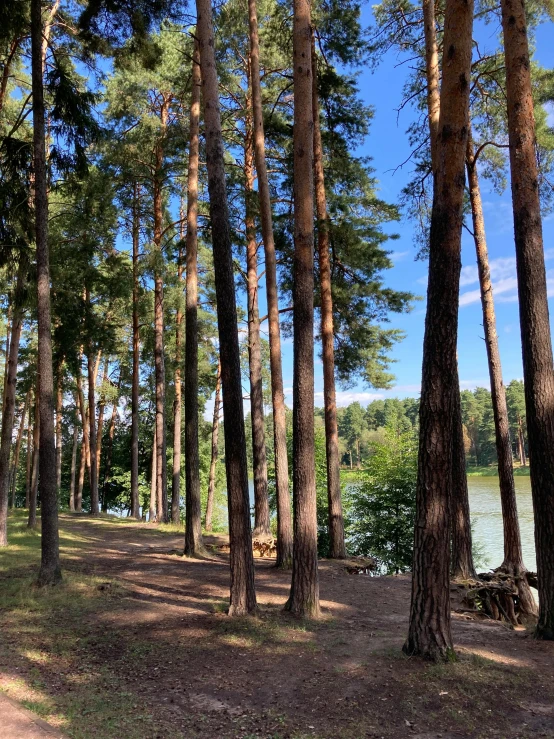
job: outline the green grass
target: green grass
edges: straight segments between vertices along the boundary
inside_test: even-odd
[[[468,466],[467,471],[467,477],[477,476],[481,476],[485,477],[490,476],[498,477],[498,469],[496,465],[491,465],[487,466]],[[521,476],[528,477],[530,474],[528,466],[524,467],[514,466],[513,472],[515,476]]]

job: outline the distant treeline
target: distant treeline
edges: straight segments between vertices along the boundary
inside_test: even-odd
[[[418,428],[419,398],[389,398],[384,400],[374,400],[364,408],[358,401],[337,409],[341,462],[347,468],[362,467],[372,452],[372,443],[385,441],[384,428],[390,428],[399,432]],[[496,464],[495,432],[491,394],[487,388],[478,387],[474,390],[461,390],[461,401],[466,460],[469,466],[482,466]],[[506,388],[506,393],[514,459],[522,465],[527,465],[527,437],[523,381],[513,379]],[[324,411],[319,407],[316,411],[316,424],[324,424]]]

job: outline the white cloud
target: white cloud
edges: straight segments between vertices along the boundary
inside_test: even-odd
[[[549,102],[544,105],[547,112],[547,122],[548,126],[553,127],[554,127],[554,103],[550,102]]]
[[[349,391],[338,391],[336,394],[337,406],[344,407],[354,402],[358,402],[363,405],[365,405],[374,400],[383,398],[384,397],[382,393],[361,392]],[[323,402],[323,392],[315,392],[315,405],[318,406]]]
[[[405,257],[409,255],[411,253],[408,251],[393,251],[389,254],[389,258],[395,263],[402,261]]]
[[[517,289],[516,262],[515,257],[502,257],[491,260],[489,264],[493,286],[493,292],[498,302],[517,302]],[[478,275],[477,266],[469,265],[462,268],[460,282],[461,288],[478,283]],[[480,301],[480,289],[475,289],[461,294],[460,299],[460,308]],[[549,296],[554,296],[554,270],[547,271],[548,292]],[[546,262],[554,259],[554,249],[545,249],[544,256]]]
[[[490,379],[481,379],[479,380],[460,380],[459,383],[461,389],[473,390],[478,387],[482,387],[490,389]]]

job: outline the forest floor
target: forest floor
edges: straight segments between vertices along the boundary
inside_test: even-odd
[[[229,576],[227,557],[216,553],[201,561],[182,558],[183,535],[159,532],[154,526],[115,519],[92,520],[83,515],[60,516],[64,585],[41,592],[32,585],[39,557],[39,533],[27,531],[21,511],[10,520],[11,545],[0,553],[0,690],[59,729],[65,736],[77,739],[255,738],[281,739],[385,737],[421,739],[554,737],[554,643],[535,642],[527,632],[453,613],[453,626],[458,662],[439,666],[403,656],[401,648],[406,633],[411,584],[407,576],[375,578],[348,574],[342,562],[321,561],[320,582],[324,618],[316,623],[303,623],[282,612],[291,574],[273,569],[271,560],[257,560],[256,580],[260,617],[233,620],[226,616]],[[225,537],[209,537],[210,545],[223,544]]]

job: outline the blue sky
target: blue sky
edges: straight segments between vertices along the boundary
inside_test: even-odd
[[[374,107],[375,113],[370,135],[360,152],[372,157],[380,187],[380,197],[392,203],[397,202],[400,192],[410,177],[410,165],[393,172],[408,156],[410,151],[406,130],[411,120],[412,112],[406,108],[397,120],[397,109],[401,100],[406,71],[395,54],[390,54],[376,71],[364,70],[359,78],[360,90],[364,101]],[[485,217],[496,305],[499,341],[505,381],[522,377],[512,218],[509,190],[501,197],[492,192],[484,180],[482,184]],[[459,329],[459,374],[462,389],[489,385],[473,242],[469,234],[464,231],[462,247],[462,265]],[[403,329],[407,337],[394,349],[393,356],[396,361],[392,368],[397,378],[395,387],[387,391],[371,389],[359,384],[345,391],[338,388],[338,402],[341,406],[358,399],[364,405],[374,398],[415,396],[419,394],[425,310],[425,299],[417,303],[410,314],[392,317],[391,325]],[[386,282],[391,287],[425,296],[427,264],[416,260],[411,224],[405,220],[389,229],[400,234],[400,239],[392,243],[394,268],[386,274]],[[536,57],[545,66],[554,68],[554,24],[548,23],[540,27],[536,35]],[[548,216],[543,222],[546,264],[551,293],[554,298],[554,217]],[[284,380],[288,405],[292,405],[292,344],[290,340],[285,342],[283,349]],[[491,49],[495,48],[499,28],[491,25],[483,29],[480,43]],[[323,385],[320,360],[316,355],[315,404],[321,407]],[[371,12],[368,8],[364,18],[365,24],[371,21]],[[260,293],[261,312],[265,303],[262,289]]]

